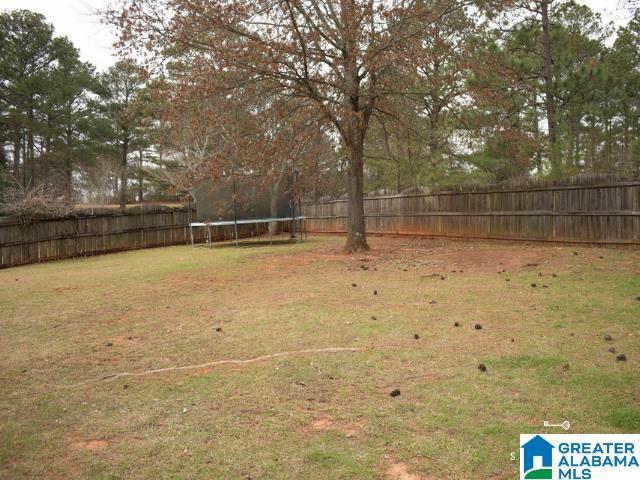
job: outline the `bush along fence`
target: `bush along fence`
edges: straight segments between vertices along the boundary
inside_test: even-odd
[[[547,184],[516,186],[505,185],[483,188],[469,188],[451,191],[408,193],[393,195],[365,196],[366,231],[372,233],[497,239],[633,245],[640,245],[640,180],[614,181],[604,176],[578,176],[562,184]],[[346,199],[303,202],[302,212],[307,218],[308,232],[345,232],[348,203]]]
[[[195,216],[195,210],[187,207],[171,207],[159,205],[144,205],[123,211],[104,208],[81,210],[71,215],[61,218],[45,218],[25,223],[14,217],[0,217],[0,268],[50,260],[128,250],[190,243],[189,224]],[[231,232],[222,228],[211,228],[213,240],[231,238]],[[246,237],[256,234],[254,225],[239,225],[239,236]],[[204,229],[194,229],[195,242],[204,242]]]

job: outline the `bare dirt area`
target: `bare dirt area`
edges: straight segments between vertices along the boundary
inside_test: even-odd
[[[519,434],[541,431],[543,420],[569,420],[577,432],[637,432],[640,428],[640,252],[629,250],[401,237],[372,237],[370,253],[344,255],[341,237],[319,236],[301,244],[201,248],[179,247],[149,250],[0,270],[0,378],[0,478],[150,478],[467,480],[471,478],[503,479],[516,477]]]
[[[385,472],[385,478],[388,480],[435,480],[435,477],[427,477],[409,473],[405,464],[401,463],[393,463]]]
[[[339,247],[328,247],[314,251],[308,251],[292,257],[276,257],[267,262],[267,269],[275,271],[304,268],[318,262],[323,264],[333,262],[345,268],[366,270],[384,267],[415,270],[427,268],[435,273],[461,273],[465,271],[472,273],[495,273],[504,270],[511,272],[528,271],[541,268],[551,270],[566,264],[567,251],[575,251],[571,247],[511,242],[485,242],[438,239],[429,239],[422,237],[399,237],[386,236],[371,238],[370,243],[375,247],[369,252],[352,255],[344,254]],[[581,249],[584,260],[600,257],[600,249]]]

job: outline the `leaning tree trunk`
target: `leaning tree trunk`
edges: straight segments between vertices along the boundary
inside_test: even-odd
[[[366,240],[364,208],[363,193],[363,166],[364,134],[360,134],[350,141],[351,145],[347,145],[349,157],[348,180],[348,207],[347,230],[347,242],[345,248],[347,253],[370,250]]]

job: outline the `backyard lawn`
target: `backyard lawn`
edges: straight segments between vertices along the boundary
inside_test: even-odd
[[[634,250],[403,238],[371,238],[372,252],[348,257],[342,253],[343,238],[316,236],[304,244],[201,248],[177,247],[129,252],[0,270],[0,478],[269,479],[510,480],[518,476],[519,433],[562,433],[562,429],[543,429],[543,422],[571,421],[571,433],[640,433],[640,252]]]

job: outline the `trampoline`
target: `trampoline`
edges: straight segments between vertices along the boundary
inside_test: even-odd
[[[273,236],[276,231],[285,232],[287,228],[279,228],[278,224],[289,224],[288,232],[291,240],[304,241],[307,236],[306,218],[301,213],[301,199],[295,195],[297,171],[281,178],[288,179],[288,187],[277,182],[275,188],[270,177],[258,174],[233,172],[215,180],[202,182],[194,191],[196,206],[196,218],[189,224],[191,245],[196,246],[196,238],[206,246],[212,245],[214,240],[213,229],[217,228],[215,237],[233,241],[238,246],[242,238],[261,239],[262,235],[269,234],[269,246],[273,245]],[[204,235],[194,235],[195,229],[204,229]],[[264,223],[269,227],[265,233]],[[244,227],[251,224],[256,227]],[[250,229],[250,237],[246,235]]]
[[[194,228],[205,228],[205,245],[210,246],[212,243],[211,227],[233,226],[236,246],[239,244],[239,239],[237,227],[239,225],[257,224],[256,225],[268,223],[269,244],[273,245],[273,238],[272,223],[292,222],[294,226],[295,222],[299,222],[301,227],[300,238],[296,241],[304,241],[307,237],[306,223],[304,215],[295,217],[276,217],[256,219],[224,220],[217,221],[195,222],[190,223],[190,237],[192,246],[195,246],[194,233],[193,235]],[[295,233],[295,226],[292,233]]]

